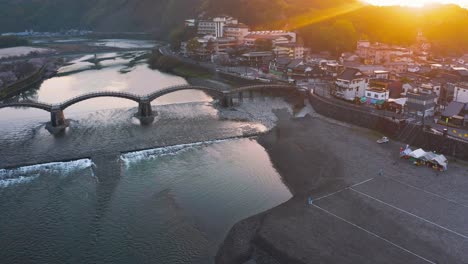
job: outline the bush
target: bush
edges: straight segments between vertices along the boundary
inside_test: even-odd
[[[30,44],[30,41],[26,39],[14,36],[0,36],[0,48],[6,48],[20,46],[25,46]]]

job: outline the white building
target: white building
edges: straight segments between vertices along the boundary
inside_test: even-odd
[[[390,94],[389,90],[385,89],[373,88],[367,88],[365,92],[365,97],[369,99],[379,100],[383,100],[387,101],[389,98],[389,94]]]
[[[248,34],[244,39],[244,44],[248,46],[252,46],[255,45],[255,41],[259,39],[270,39],[272,42],[274,47],[275,46],[279,44],[285,44],[296,43],[296,33],[292,32],[288,32],[280,30],[276,31],[253,31]]]
[[[423,83],[425,84],[421,84],[419,88],[420,92],[428,94],[436,94],[438,98],[439,97],[441,92],[441,84],[433,83]]]
[[[201,20],[198,22],[198,26],[197,33],[200,35],[211,35],[217,37],[223,37],[224,35],[224,27],[227,25],[236,25],[238,24],[238,20],[231,17],[223,16],[225,17],[216,17],[212,19],[208,20]]]
[[[249,33],[249,27],[244,24],[240,23],[238,24],[229,24],[224,26],[224,37],[227,38],[232,38],[236,39],[239,44],[244,42],[244,37],[248,35]]]
[[[288,43],[286,44],[278,44],[274,47],[273,52],[274,53],[276,57],[289,57],[293,59],[303,59],[304,57],[304,47],[301,45],[292,43]]]
[[[351,101],[358,97],[360,98],[363,97],[368,86],[368,81],[366,76],[360,70],[353,68],[346,68],[342,73],[338,75],[335,84],[335,91],[334,93],[336,97],[346,100]]]
[[[468,103],[468,83],[460,83],[456,85],[455,86],[454,95],[454,99],[452,100],[463,103]]]

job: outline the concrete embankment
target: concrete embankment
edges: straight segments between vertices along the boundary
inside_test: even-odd
[[[377,131],[391,138],[407,144],[444,154],[459,159],[468,160],[468,142],[442,136],[423,130],[423,126],[398,122],[369,112],[354,108],[336,104],[311,93],[309,99],[310,103],[318,113],[327,117]]]

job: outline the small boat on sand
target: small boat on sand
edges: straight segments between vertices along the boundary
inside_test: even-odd
[[[388,138],[384,136],[384,137],[381,138],[377,140],[377,143],[381,144],[389,142],[389,139]]]

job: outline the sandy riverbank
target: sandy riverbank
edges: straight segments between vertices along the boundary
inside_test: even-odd
[[[281,111],[277,126],[267,134],[260,136],[259,142],[268,152],[273,163],[294,195],[291,200],[277,207],[239,223],[232,229],[218,252],[217,263],[243,263],[251,258],[250,263],[421,263],[468,263],[468,254],[464,249],[468,248],[468,225],[465,220],[468,216],[468,165],[461,163],[450,163],[448,172],[438,173],[424,167],[415,167],[407,161],[398,159],[398,150],[402,143],[394,142],[380,146],[374,142],[380,136],[372,131],[333,121],[315,114],[306,118],[293,120]],[[312,205],[307,204],[308,196],[315,200]]]

